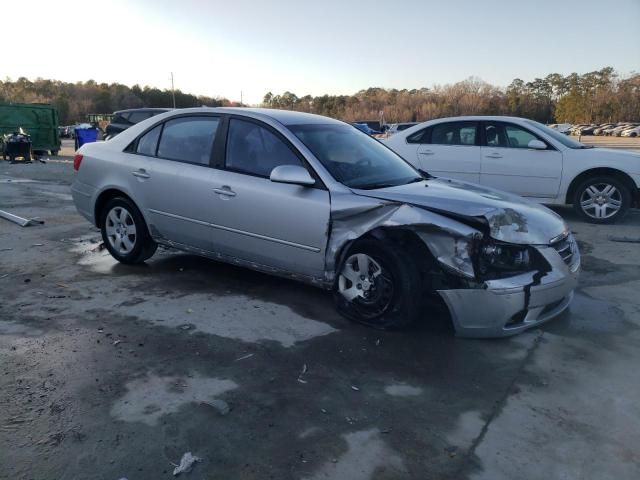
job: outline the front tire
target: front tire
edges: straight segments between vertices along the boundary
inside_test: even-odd
[[[579,185],[575,192],[573,201],[574,209],[582,218],[591,223],[602,224],[613,223],[625,215],[631,205],[631,193],[628,187],[624,182],[617,178],[612,176],[596,176],[586,180]]]
[[[358,242],[351,247],[337,277],[334,289],[334,300],[338,311],[349,320],[382,329],[398,329],[406,327],[418,319],[421,305],[421,289],[420,274],[415,262],[412,262],[409,255],[402,255],[394,245],[385,241],[365,239]]]
[[[102,211],[100,225],[103,241],[112,256],[121,263],[130,264],[138,264],[142,263],[153,255],[157,249],[157,245],[150,236],[146,223],[139,210],[130,199],[122,197],[115,197],[107,202]]]

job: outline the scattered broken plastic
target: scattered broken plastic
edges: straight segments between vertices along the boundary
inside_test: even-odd
[[[204,405],[207,405],[217,410],[223,416],[229,413],[231,409],[229,405],[226,401],[219,399],[214,399],[206,402],[200,402]]]
[[[175,467],[172,475],[176,476],[182,473],[186,473],[190,472],[192,468],[195,463],[201,461],[199,457],[191,455],[191,452],[186,452],[182,457],[179,465],[174,465]]]

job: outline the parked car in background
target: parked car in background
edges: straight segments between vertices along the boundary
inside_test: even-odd
[[[390,125],[386,132],[387,136],[391,136],[398,132],[403,131],[414,126],[418,124],[418,122],[405,122],[403,123],[395,123]]]
[[[123,131],[140,122],[161,113],[165,113],[171,109],[166,108],[140,108],[136,109],[132,109],[117,111],[113,113],[113,118],[105,130],[105,135],[104,139],[108,140],[114,137]]]
[[[325,117],[298,112],[243,108],[195,108],[165,113],[139,123],[108,142],[86,144],[74,158],[73,199],[79,212],[100,228],[106,248],[120,263],[135,264],[150,258],[160,244],[269,273],[309,282],[333,291],[337,310],[350,319],[380,328],[401,328],[415,321],[429,321],[434,302],[447,304],[457,334],[464,336],[503,336],[517,333],[551,319],[567,308],[572,298],[580,266],[579,249],[565,222],[546,208],[513,195],[462,182],[436,179],[419,171],[376,140],[345,123]]]
[[[413,165],[435,175],[467,181],[517,194],[545,204],[571,204],[582,217],[593,223],[610,223],[622,217],[631,206],[638,205],[640,182],[640,154],[616,149],[595,148],[583,144],[535,121],[514,117],[471,116],[439,119],[420,124],[383,141]]]
[[[615,127],[611,129],[605,130],[609,136],[618,136],[617,134],[622,131],[630,127],[632,125],[628,124],[623,124]]]
[[[637,126],[627,129],[622,132],[621,136],[626,137],[638,137],[640,134],[640,126]]]
[[[593,135],[599,136],[600,135],[604,135],[604,131],[609,128],[613,127],[616,124],[612,124],[608,123],[610,124],[603,124],[599,126],[593,131]]]
[[[620,137],[627,131],[631,130],[637,126],[637,124],[630,124],[621,129],[614,130],[612,134],[613,136]]]
[[[561,133],[566,134],[568,135],[573,127],[573,125],[568,123],[563,123],[565,124],[555,124],[549,125],[549,128],[556,130]]]

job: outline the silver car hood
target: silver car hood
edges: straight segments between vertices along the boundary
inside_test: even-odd
[[[485,218],[489,226],[491,237],[497,240],[518,244],[527,244],[548,245],[551,240],[567,232],[569,228],[560,216],[543,206],[512,194],[461,181],[439,178],[435,178],[410,184],[373,190],[351,189],[355,194],[372,198],[408,204],[424,208],[445,215],[449,213],[455,216]]]

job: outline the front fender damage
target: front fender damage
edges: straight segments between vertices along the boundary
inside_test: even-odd
[[[441,273],[453,281],[442,282],[434,289],[447,305],[457,335],[468,337],[494,337],[510,335],[544,322],[556,316],[569,306],[576,283],[577,272],[570,272],[554,248],[542,245],[534,246],[550,267],[500,279],[486,280],[475,278],[465,278],[441,267]],[[367,197],[341,196],[332,197],[331,223],[326,251],[325,280],[328,286],[332,285],[351,244],[356,240],[367,234],[375,235],[396,229],[413,231],[416,235],[433,254],[436,239],[446,236],[457,238],[480,240],[484,237],[516,239],[523,243],[527,229],[521,217],[510,212],[505,215],[496,215],[486,223],[458,220],[422,207],[400,202]],[[490,228],[481,230],[483,224]],[[478,229],[469,225],[478,225]]]
[[[422,208],[399,202],[387,201],[365,197],[355,197],[351,195],[338,195],[332,199],[331,224],[330,233],[326,250],[325,268],[325,279],[329,285],[333,283],[337,271],[349,246],[356,240],[369,232],[382,228],[401,228],[415,231],[430,251],[430,235],[440,235],[444,234],[456,237],[466,237],[470,238],[482,234],[478,231],[460,222]]]

